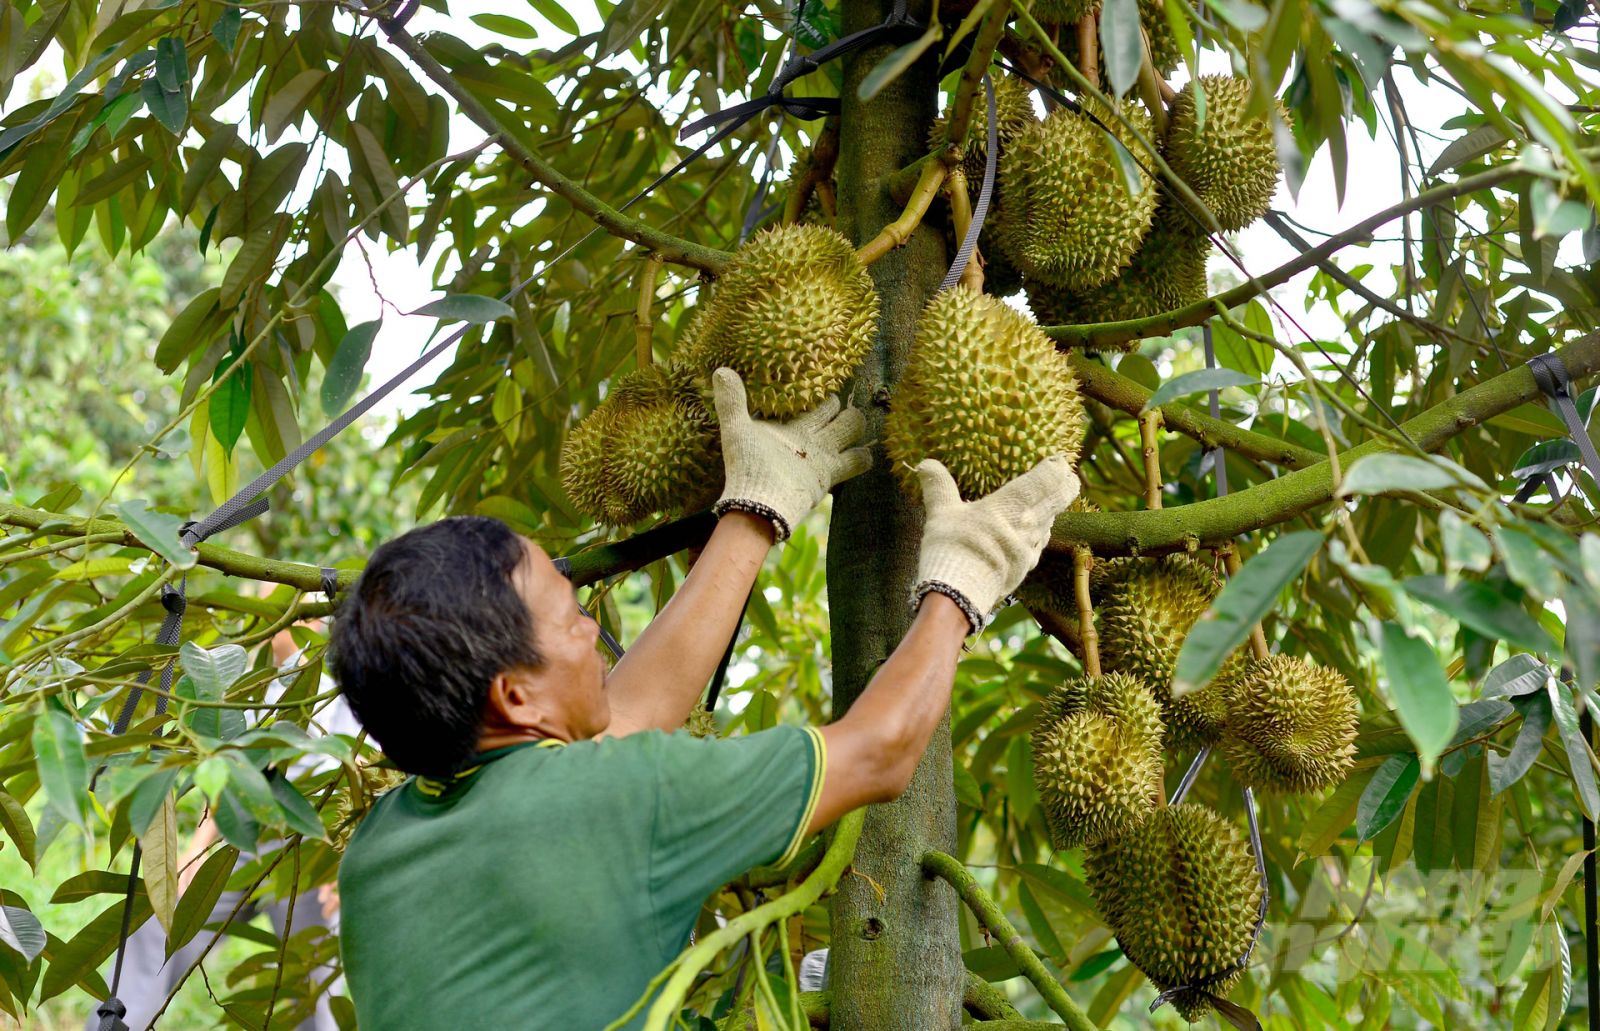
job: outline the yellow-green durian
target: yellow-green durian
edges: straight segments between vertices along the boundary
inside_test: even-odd
[[[1236,652],[1207,686],[1175,700],[1170,693],[1174,666],[1185,636],[1222,587],[1222,579],[1201,562],[1188,556],[1174,555],[1151,559],[1119,558],[1095,566],[1093,591],[1100,656],[1103,669],[1129,673],[1149,685],[1162,705],[1170,748],[1216,743],[1222,735],[1230,681],[1242,664],[1242,656]]]
[[[779,225],[756,234],[735,252],[711,296],[696,315],[683,350],[685,363],[704,376],[725,365],[743,377],[752,414],[762,417],[788,419],[813,409],[841,387],[867,353],[877,328],[879,304],[873,281],[849,241],[831,229],[812,225]]]
[[[1262,896],[1260,878],[1248,845],[1237,829],[1208,807],[1194,803],[1160,808],[1129,834],[1087,854],[1086,875],[1104,920],[1116,936],[1124,954],[1162,990],[1191,985],[1228,972],[1205,990],[1224,997],[1242,978],[1242,970],[1234,969],[1252,944]],[[1212,1007],[1200,991],[1180,992],[1172,1001],[1182,1017],[1193,1022]]]
[[[1227,231],[1240,230],[1265,214],[1275,193],[1280,171],[1271,116],[1287,121],[1287,111],[1275,97],[1270,102],[1272,113],[1265,109],[1255,114],[1248,113],[1252,87],[1250,80],[1226,75],[1208,75],[1199,78],[1206,102],[1203,122],[1198,115],[1194,81],[1184,86],[1173,103],[1163,154],[1174,172],[1183,179]]]
[[[1027,280],[1070,291],[1088,291],[1111,281],[1127,266],[1151,226],[1158,193],[1142,168],[1133,172],[1138,189],[1131,190],[1111,137],[1115,135],[1125,146],[1138,147],[1109,113],[1088,104],[1084,112],[1095,111],[1105,129],[1086,114],[1061,107],[1040,123],[1028,127],[1010,142],[1001,156],[1001,239],[1007,256]],[[1124,113],[1148,135],[1150,119],[1140,108],[1128,106]]]
[[[717,738],[720,734],[715,713],[698,704],[686,720],[683,729],[693,736],[700,738]]]
[[[614,385],[606,399],[569,432],[561,453],[562,484],[578,509],[591,518],[613,525],[626,525],[654,512],[680,512],[710,501],[720,490],[723,470],[717,424],[691,372],[675,364],[650,365],[627,375]]]
[[[996,132],[1001,154],[1012,139],[1040,120],[1034,105],[1033,88],[1013,75],[996,75],[993,80],[996,100]],[[975,197],[986,171],[987,140],[987,99],[981,86],[972,97],[972,115],[961,168]],[[945,146],[948,117],[942,116],[932,124],[929,135],[930,148],[939,148]]]
[[[1274,792],[1313,792],[1342,783],[1353,763],[1359,718],[1358,702],[1347,680],[1336,671],[1293,657],[1277,655],[1247,663],[1230,684],[1222,749],[1235,780],[1243,786]]]
[[[1097,289],[1077,293],[1058,290],[1045,285],[1030,285],[1028,293],[1030,307],[1042,325],[1080,325],[1143,318],[1186,306],[1207,297],[1206,261],[1212,247],[1209,237],[1177,226],[1175,220],[1183,216],[1161,212],[1127,268],[1115,280]],[[1137,348],[1142,341],[1136,339],[1107,348],[1126,351]]]
[[[957,287],[937,293],[926,305],[918,324],[912,350],[893,400],[885,429],[887,452],[903,482],[914,491],[914,467],[925,458],[936,458],[946,466],[966,499],[985,496],[1053,454],[1076,459],[1083,437],[1083,405],[1071,367],[1029,317],[992,296]]]
[[[1055,848],[1068,848],[1109,840],[1131,831],[1156,809],[1162,792],[1162,724],[1157,703],[1147,687],[1130,677],[1117,673],[1069,681],[1047,698],[1031,741],[1035,781]]]

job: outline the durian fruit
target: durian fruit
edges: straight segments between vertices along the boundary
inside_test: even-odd
[[[1128,266],[1115,280],[1097,289],[1074,294],[1031,283],[1028,292],[1029,306],[1042,325],[1079,325],[1142,318],[1170,311],[1204,299],[1208,295],[1206,262],[1213,245],[1207,236],[1176,225],[1182,214],[1158,211],[1155,222]],[[1135,350],[1142,341],[1134,340],[1115,346],[1115,350]]]
[[[1094,569],[1097,630],[1102,668],[1130,674],[1149,685],[1162,705],[1169,747],[1182,748],[1218,742],[1222,735],[1231,681],[1243,664],[1240,652],[1229,658],[1210,684],[1177,700],[1170,695],[1173,669],[1185,636],[1222,587],[1221,577],[1199,561],[1188,556],[1172,555],[1153,559],[1122,558],[1099,564]]]
[[[1169,164],[1215,216],[1222,229],[1229,231],[1242,229],[1266,213],[1276,190],[1280,171],[1271,116],[1265,111],[1253,115],[1247,114],[1252,89],[1250,80],[1220,74],[1199,77],[1205,99],[1204,121],[1198,120],[1194,81],[1184,86],[1171,107],[1171,118],[1163,153]],[[1277,119],[1289,118],[1281,102],[1273,98]],[[1191,221],[1192,232],[1201,231]]]
[[[680,512],[712,500],[721,488],[723,470],[717,424],[693,374],[679,365],[659,364],[638,369],[614,384],[607,398],[570,431],[561,452],[562,484],[579,511],[609,525],[627,525],[655,511]]]
[[[885,428],[887,452],[907,488],[915,492],[915,466],[928,456],[945,463],[965,499],[973,499],[990,493],[1051,455],[1062,454],[1075,460],[1083,438],[1084,408],[1070,366],[1028,316],[991,296],[959,287],[936,293],[922,313],[906,368],[894,397]]]
[[[1297,658],[1277,655],[1247,663],[1231,683],[1227,701],[1226,734],[1221,745],[1235,779],[1243,786],[1274,792],[1313,792],[1342,783],[1353,763],[1359,716],[1357,700],[1347,680],[1336,671]]]
[[[1248,844],[1235,827],[1205,805],[1185,804],[1160,808],[1131,833],[1086,855],[1086,875],[1104,920],[1116,936],[1125,955],[1163,991],[1200,982],[1232,970],[1204,990],[1223,997],[1240,981],[1243,970],[1233,970],[1252,943],[1262,896],[1260,878]],[[1212,1007],[1200,991],[1185,991],[1172,1000],[1181,1017],[1194,1022]]]
[[[1081,18],[1095,10],[1099,5],[1098,0],[1037,0],[1029,12],[1042,24],[1060,24],[1065,25],[1076,24]]]
[[[1108,112],[1095,111],[1106,128],[1101,128],[1086,113],[1060,108],[1040,123],[1028,127],[1011,141],[1001,156],[1001,241],[1007,256],[1027,280],[1074,292],[1089,291],[1113,280],[1130,261],[1151,226],[1158,194],[1144,170],[1136,172],[1139,189],[1131,193],[1108,130],[1127,146],[1131,140]],[[1129,107],[1125,113],[1147,134],[1151,122],[1141,108]]]
[[[686,720],[683,727],[686,732],[697,738],[717,738],[720,732],[717,723],[715,713],[701,705],[697,705]]]
[[[1161,76],[1169,76],[1184,60],[1167,17],[1164,0],[1139,0],[1137,4],[1144,33],[1150,44],[1153,66]],[[1077,38],[1075,33],[1063,32],[1059,44],[1063,56],[1076,64],[1078,60]],[[1076,92],[1075,86],[1067,76],[1057,70],[1052,77],[1060,86]],[[1077,18],[1048,19],[1039,11],[1037,3],[1032,12],[1039,21],[1056,20],[1064,24]],[[1101,51],[1100,73],[1102,84],[1109,79],[1104,63],[1104,47]],[[1058,0],[1062,10],[1070,12],[1079,8],[1070,0]]]
[[[1111,840],[1133,830],[1156,809],[1162,794],[1162,724],[1156,700],[1146,686],[1126,675],[1113,673],[1096,678],[1080,678],[1067,682],[1045,701],[1039,723],[1031,737],[1035,781],[1055,848],[1069,848]]]
[[[732,368],[743,377],[752,415],[785,420],[812,410],[840,388],[866,355],[876,331],[880,303],[873,282],[849,241],[831,229],[810,225],[779,225],[756,234],[735,252],[710,299],[701,306],[689,330],[683,361],[702,376],[724,365]]]
[[[1034,104],[1033,88],[1021,79],[1011,75],[997,75],[993,80],[996,103],[996,135],[1002,153],[1011,140],[1039,120]],[[974,95],[971,121],[961,168],[974,195],[981,183],[986,169],[987,139],[987,101],[981,86]],[[933,124],[929,134],[929,148],[941,148],[945,143],[947,117],[941,116]]]

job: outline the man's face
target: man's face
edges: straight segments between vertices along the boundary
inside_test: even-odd
[[[608,663],[597,649],[599,626],[580,609],[574,587],[558,570],[540,547],[524,539],[527,556],[514,573],[515,587],[529,610],[534,630],[534,647],[543,660],[542,677],[576,738],[592,737],[603,732],[610,724],[610,710],[604,686]]]

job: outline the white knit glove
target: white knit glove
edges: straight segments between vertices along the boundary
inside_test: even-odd
[[[987,496],[965,503],[947,468],[935,459],[924,459],[917,467],[925,510],[925,521],[913,604],[914,608],[930,592],[942,593],[954,600],[967,616],[973,633],[981,629],[985,618],[1002,597],[1014,590],[1037,562],[1048,540],[1055,517],[1069,506],[1079,493],[1079,481],[1066,457],[1051,456]]]
[[[867,470],[872,462],[867,447],[849,447],[859,441],[866,426],[862,413],[852,407],[841,412],[841,402],[835,395],[810,412],[784,423],[754,419],[749,415],[744,385],[736,372],[720,367],[713,375],[714,402],[720,426],[725,469],[725,488],[712,510],[719,516],[733,509],[763,516],[773,522],[779,541],[787,539],[795,525],[809,513],[836,484]]]

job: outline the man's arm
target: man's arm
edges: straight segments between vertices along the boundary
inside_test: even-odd
[[[948,471],[937,461],[925,460],[918,468],[926,516],[915,593],[919,610],[909,631],[843,718],[821,729],[827,750],[823,787],[807,831],[819,831],[860,805],[893,800],[905,791],[948,705],[961,643],[1006,594],[1015,589],[1040,556],[1056,517],[1078,494],[1078,480],[1065,458],[1050,458],[993,493],[975,502],[964,502]]]
[[[643,729],[676,729],[686,720],[722,656],[767,551],[813,509],[834,485],[865,470],[871,462],[866,448],[853,447],[864,429],[863,416],[832,398],[816,409],[785,424],[751,418],[743,385],[736,373],[724,367],[713,375],[714,400],[721,432],[725,472],[724,492],[714,507],[720,521],[684,584],[611,674],[607,681],[613,717],[607,736],[623,736]]]
[[[720,519],[698,560],[678,591],[612,670],[606,682],[613,716],[609,734],[616,736],[651,728],[672,729],[681,725],[697,702],[733,634],[740,611],[776,535],[771,521],[735,510]]]

